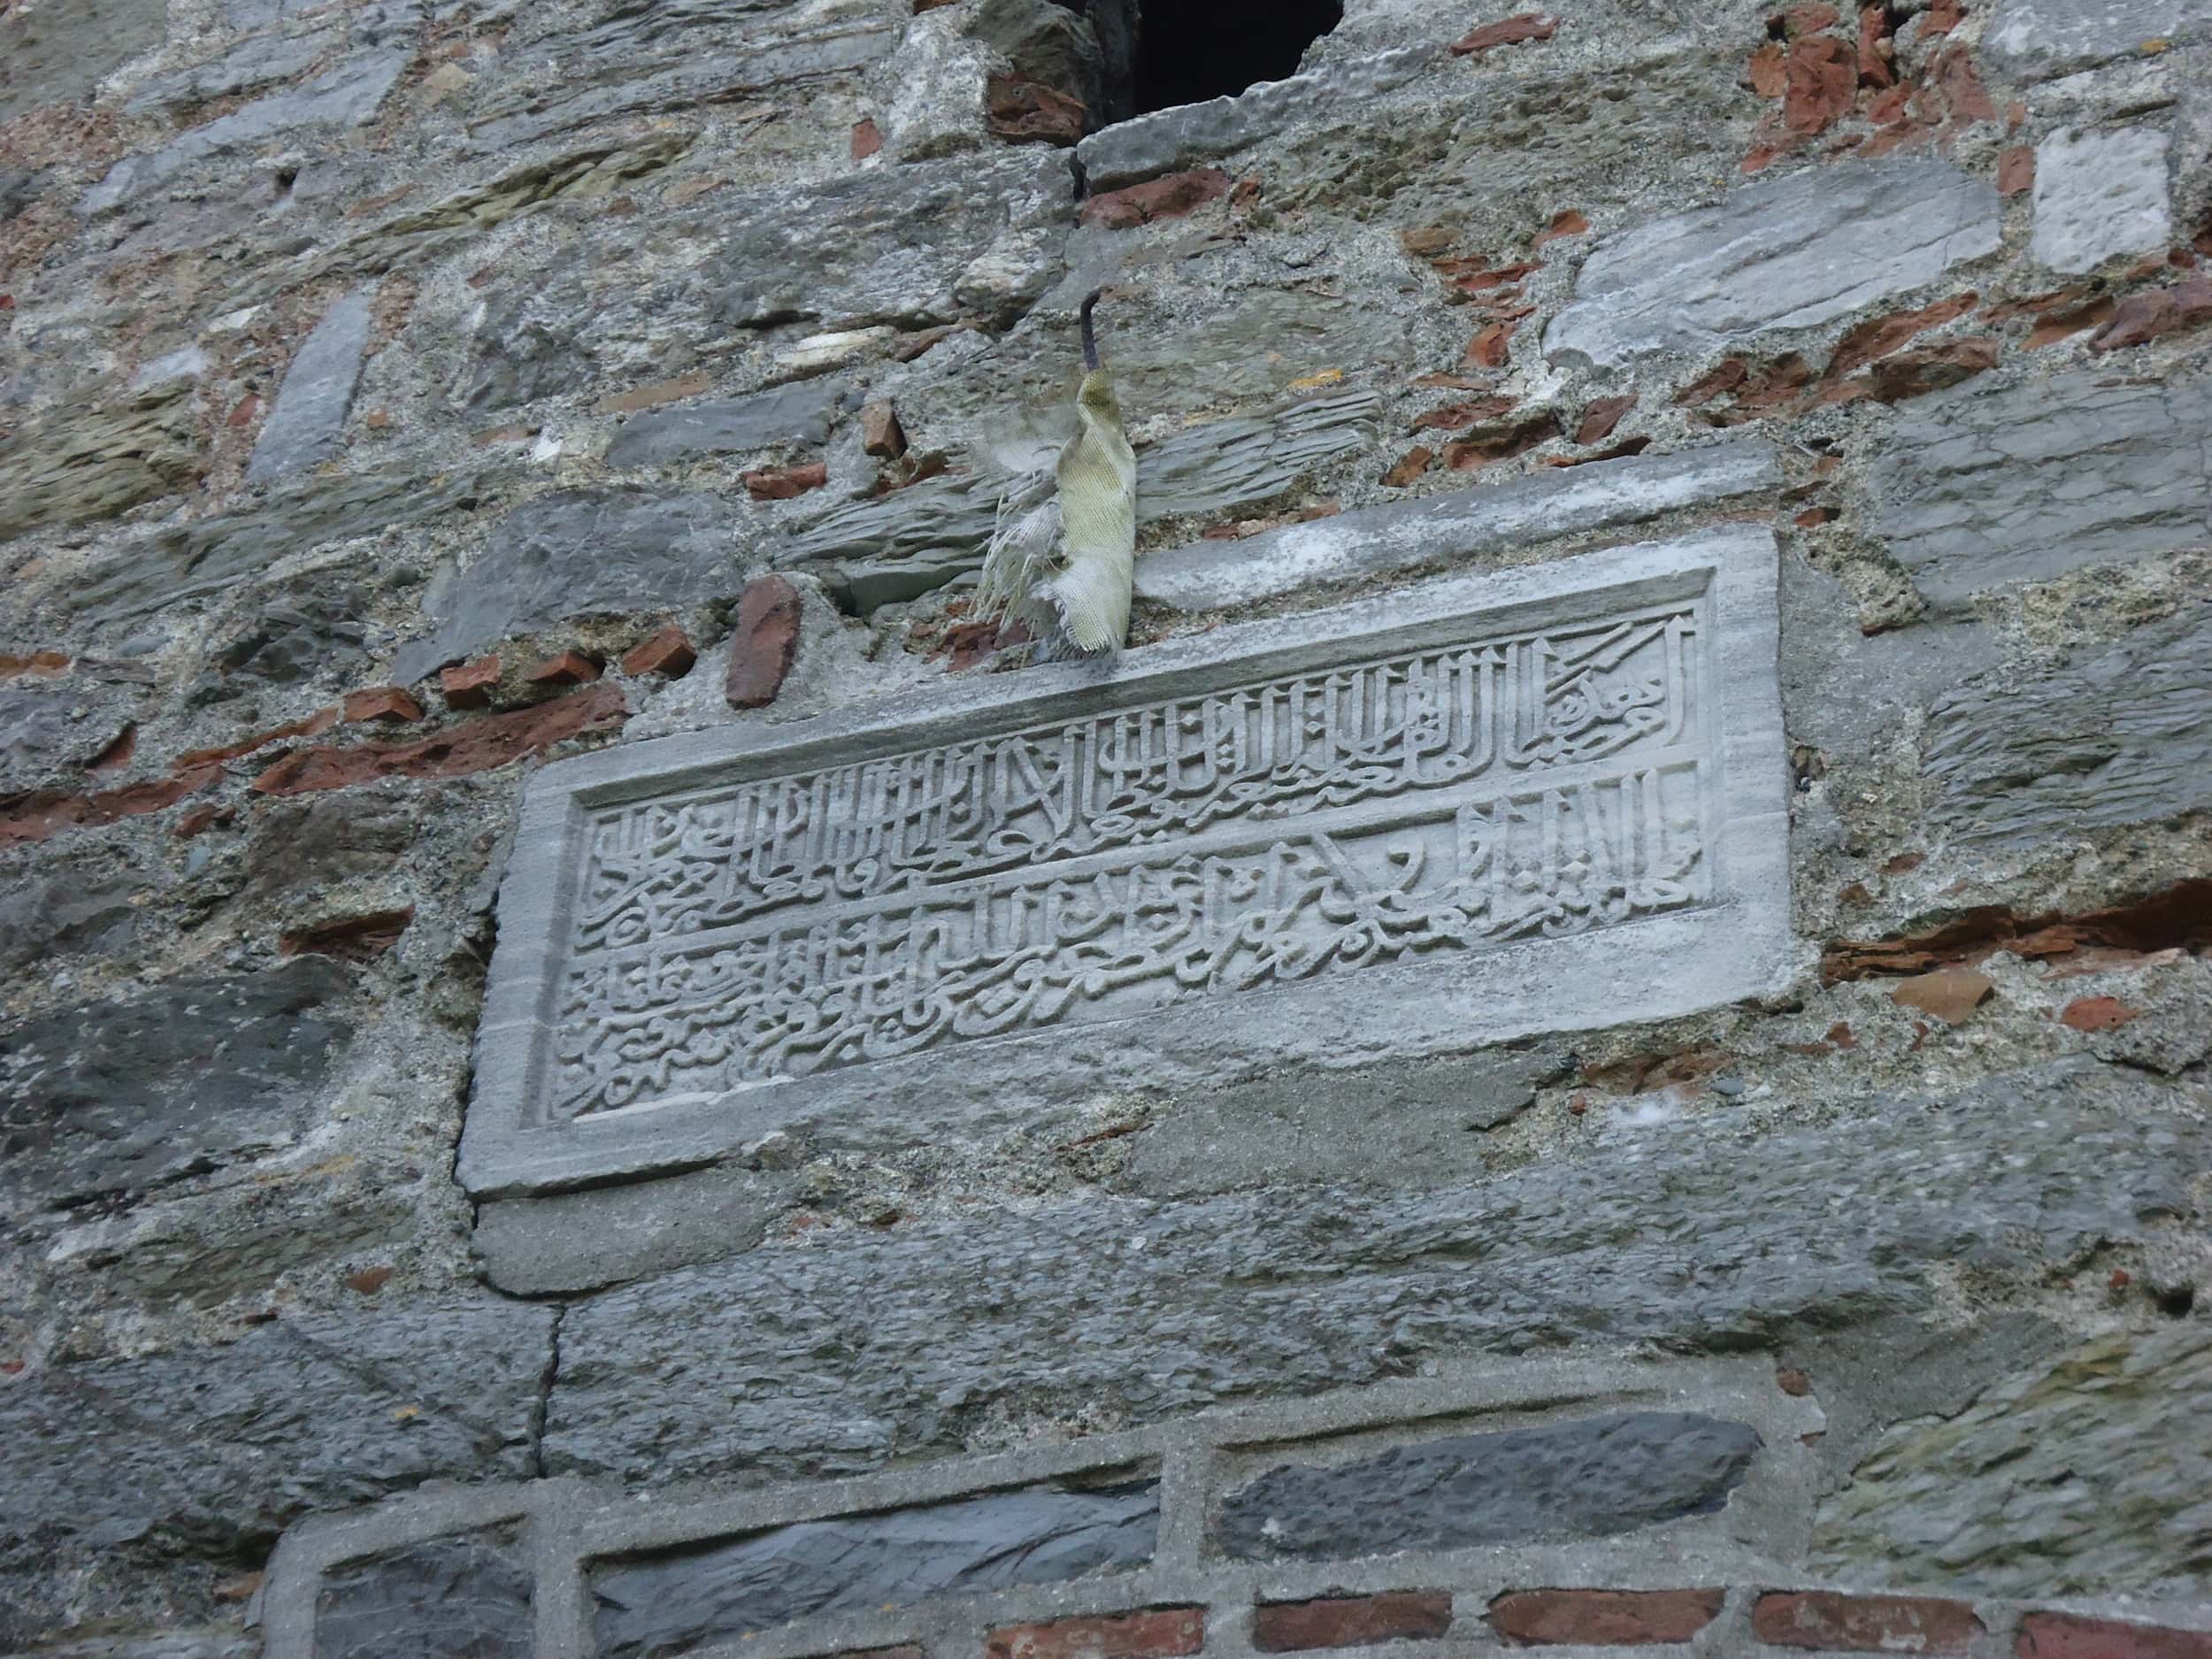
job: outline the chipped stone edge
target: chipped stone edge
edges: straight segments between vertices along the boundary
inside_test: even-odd
[[[1153,1562],[1138,1571],[970,1596],[944,1596],[895,1610],[817,1615],[741,1643],[746,1659],[786,1659],[924,1640],[934,1653],[954,1653],[980,1624],[1002,1624],[1183,1601],[1223,1606],[1432,1585],[1482,1594],[1544,1584],[1662,1588],[1772,1578],[1805,1556],[1817,1471],[1803,1440],[1826,1427],[1816,1402],[1781,1392],[1766,1356],[1657,1361],[1593,1354],[1445,1365],[1431,1375],[1331,1392],[1310,1400],[1226,1408],[1136,1430],[843,1479],[736,1490],[695,1487],[649,1498],[570,1477],[466,1487],[439,1485],[357,1511],[309,1517],[286,1532],[272,1560],[262,1606],[266,1659],[312,1659],[315,1609],[324,1575],[342,1565],[450,1535],[518,1523],[533,1574],[536,1659],[585,1659],[595,1651],[587,1571],[599,1558],[714,1540],[799,1522],[944,1502],[1136,1465],[1160,1475],[1161,1532]],[[1567,1420],[1623,1409],[1699,1411],[1749,1424],[1763,1447],[1723,1509],[1595,1540],[1472,1548],[1325,1561],[1256,1563],[1216,1556],[1205,1536],[1217,1499],[1276,1461],[1352,1449],[1341,1436],[1390,1443]],[[1239,1627],[1210,1632],[1207,1652],[1240,1659],[1253,1650]],[[699,1659],[736,1655],[737,1643],[698,1648]]]
[[[576,899],[587,813],[627,801],[1024,728],[1204,691],[1234,671],[1299,673],[1343,662],[1349,641],[1412,649],[1455,637],[1463,623],[1511,628],[1585,613],[1612,594],[1629,603],[1710,587],[1712,681],[1721,695],[1709,819],[1717,902],[1563,939],[1528,941],[1253,995],[1240,1005],[1239,1044],[1278,1064],[1356,1065],[1381,1052],[1412,1056],[1634,1019],[1668,1018],[1782,990],[1794,972],[1789,909],[1787,786],[1778,680],[1778,544],[1765,526],[1734,526],[1516,569],[1409,586],[1380,598],[1236,626],[1126,653],[1115,664],[1039,667],[1008,687],[995,676],[904,703],[879,703],[781,726],[749,723],[612,749],[545,768],[529,785],[505,882],[457,1175],[473,1197],[507,1196],[692,1168],[720,1159],[764,1132],[826,1115],[869,1112],[887,1098],[956,1122],[971,1095],[974,1054],[987,1051],[998,1087],[1058,1099],[1177,1074],[1202,1079],[1218,1071],[1219,1007],[1202,999],[1147,1017],[1141,1054],[1119,1042],[1128,1020],[1095,1022],[826,1073],[730,1096],[717,1096],[549,1129],[533,1126],[553,1040],[565,926]]]

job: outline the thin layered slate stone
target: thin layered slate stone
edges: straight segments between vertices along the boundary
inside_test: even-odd
[[[624,424],[607,452],[607,465],[618,469],[682,462],[707,456],[748,452],[784,442],[817,447],[827,440],[833,416],[849,388],[838,382],[813,380],[740,397],[641,413]]]
[[[1998,196],[1993,184],[1939,160],[1843,161],[1740,187],[1716,206],[1640,226],[1608,242],[1589,257],[1578,277],[1575,299],[1546,329],[1547,359],[1559,366],[1617,368],[1660,353],[1705,354],[1772,330],[1815,327],[1934,281],[1955,265],[1997,251],[2001,241]]]
[[[1900,1425],[1853,1471],[1850,1484],[1823,1503],[1815,1528],[1811,1566],[1823,1576],[1963,1594],[2022,1597],[2130,1594],[2199,1601],[2212,1594],[2212,1550],[2207,1550],[2206,1495],[2212,1491],[2212,1439],[2204,1430],[2212,1402],[2212,1333],[2199,1319],[2151,1333],[2106,1335],[2050,1364],[2010,1376],[1947,1421]]]
[[[401,1551],[334,1568],[324,1578],[316,1609],[313,1659],[529,1659],[534,1649],[531,1574],[521,1563],[518,1541],[511,1533],[435,1539]]]
[[[485,1194],[714,1156],[771,1128],[880,1119],[889,1100],[922,1114],[974,1099],[972,1046],[987,1041],[1000,1086],[1040,1108],[1101,1087],[1211,1070],[1230,998],[1240,1034],[1287,1064],[1362,1053],[1462,1051],[1470,1042],[1701,1007],[1776,986],[1788,974],[1784,781],[1775,664],[1775,543],[1759,528],[1592,556],[1133,651],[1103,683],[1096,665],[1034,671],[1011,702],[988,684],[787,726],[715,730],[547,769],[533,790],[508,884],[461,1173]]]
[[[1223,1498],[1216,1529],[1217,1543],[1229,1555],[1244,1559],[1333,1559],[1425,1548],[1444,1549],[1542,1539],[1600,1537],[1717,1510],[1745,1477],[1762,1440],[1750,1425],[1701,1414],[1638,1412],[1609,1415],[1501,1432],[1456,1436],[1400,1448],[1346,1463],[1281,1465]]]
[[[1899,421],[1873,474],[1880,492],[1875,526],[1924,595],[1939,603],[1955,603],[1986,588],[2054,578],[2092,564],[2168,553],[2212,541],[2212,467],[2207,464],[2201,434],[2212,426],[2212,379],[2178,379],[2162,385],[2110,384],[2111,376],[2085,371],[1990,391],[1966,390],[1932,401]]]
[[[908,1606],[932,1596],[979,1594],[1138,1568],[1152,1560],[1159,1524],[1159,1488],[1149,1483],[1117,1490],[1016,1492],[887,1513],[794,1524],[749,1538],[603,1565],[592,1577],[601,1659],[653,1659],[768,1631],[814,1615]]]
[[[1964,839],[2028,845],[2073,833],[2170,818],[2212,807],[2212,611],[2200,608],[2145,628],[2090,660],[2016,688],[1980,688],[1948,694],[1936,703],[1930,715],[1924,770],[1939,789],[1930,817]]]
[[[2141,52],[2147,42],[2159,41],[2178,45],[2193,42],[2212,32],[2212,0],[1999,0],[1982,40],[1982,51],[1996,71],[2011,80],[2037,80],[2073,72]]]
[[[1842,1120],[1767,1120],[1760,1110],[1700,1110],[1653,1125],[1607,1125],[1585,1152],[1440,1190],[1259,1192],[1164,1203],[1094,1196],[1030,1213],[967,1215],[763,1248],[578,1302],[565,1314],[544,1440],[548,1470],[655,1482],[741,1473],[750,1480],[855,1472],[960,1445],[966,1425],[999,1405],[1023,1412],[1106,1410],[1133,1424],[1155,1423],[1225,1402],[1371,1382],[1455,1356],[1586,1344],[1740,1351],[1883,1316],[1929,1314],[1957,1263],[2007,1279],[2077,1269],[2084,1253],[2199,1224],[2193,1186],[2212,1170],[2212,1135],[2191,1087],[2082,1057],[2000,1075],[1967,1090],[1889,1099]],[[1254,1278],[1254,1264],[1282,1262],[1297,1272]]]

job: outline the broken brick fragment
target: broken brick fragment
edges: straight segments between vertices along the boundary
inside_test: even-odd
[[[1409,486],[1426,472],[1434,458],[1434,453],[1428,446],[1417,446],[1407,452],[1380,480],[1386,488],[1403,488]]]
[[[415,916],[412,906],[343,918],[280,934],[279,943],[280,954],[286,956],[311,954],[353,960],[367,960],[387,954],[398,941]]]
[[[424,718],[424,710],[417,701],[404,689],[396,686],[385,686],[349,692],[342,699],[342,719],[348,724],[361,724],[375,721],[392,723],[411,723]]]
[[[528,669],[523,677],[529,683],[544,686],[565,687],[586,684],[599,679],[603,672],[601,664],[579,651],[569,649],[543,660]]]
[[[1162,219],[1181,217],[1227,195],[1233,183],[1229,174],[1218,168],[1201,168],[1167,175],[1090,197],[1083,204],[1079,217],[1081,224],[1113,229],[1131,229]]]
[[[1476,432],[1447,444],[1441,455],[1447,467],[1455,471],[1471,471],[1517,456],[1561,434],[1557,416],[1548,413]]]
[[[2005,150],[1998,158],[1997,184],[2001,196],[2012,196],[2026,193],[2032,188],[2036,175],[2036,153],[2033,146],[2019,145]]]
[[[1811,35],[1793,41],[1788,52],[1783,121],[1789,130],[1804,137],[1817,134],[1853,111],[1858,83],[1857,58],[1851,47],[1841,40],[1827,35]]]
[[[35,678],[53,678],[65,672],[72,660],[62,652],[51,650],[39,650],[21,655],[0,653],[0,680],[25,676]]]
[[[1949,966],[1903,980],[1892,992],[1892,1001],[1955,1025],[1962,1023],[1995,990],[1994,981],[1977,970]]]
[[[1913,311],[1897,312],[1863,321],[1846,332],[1832,355],[1822,378],[1832,380],[1843,378],[1863,365],[1895,351],[1916,334],[1950,321],[1970,311],[1978,302],[1978,294],[1969,291]]]
[[[440,673],[441,691],[449,710],[471,710],[488,707],[502,674],[501,664],[497,656],[489,656],[469,664],[445,668]]]
[[[864,118],[851,128],[850,154],[854,161],[864,160],[877,154],[883,149],[884,136],[878,124],[871,118]]]
[[[1552,241],[1581,235],[1588,232],[1590,225],[1586,216],[1578,211],[1570,209],[1556,214],[1549,226],[1532,239],[1532,248],[1540,248]]]
[[[1088,129],[1088,111],[1080,100],[1038,81],[1014,76],[993,76],[987,85],[986,104],[987,129],[995,136],[1017,142],[1041,142],[1068,148],[1081,141]]]
[[[764,501],[787,500],[827,484],[826,463],[816,462],[777,469],[765,469],[748,472],[741,475],[749,493],[755,500]]]
[[[1636,405],[1638,399],[1636,393],[1616,396],[1598,398],[1587,405],[1575,435],[1576,444],[1586,446],[1600,443],[1611,435],[1622,419]]]
[[[696,654],[683,629],[672,624],[629,649],[619,660],[623,672],[636,679],[650,675],[673,680],[682,678],[695,664]]]
[[[1747,79],[1755,95],[1763,99],[1773,100],[1782,98],[1787,88],[1787,53],[1783,46],[1776,42],[1768,42],[1755,50],[1749,60]]]
[[[1887,88],[1894,83],[1893,27],[1886,4],[1863,6],[1860,13],[1858,42],[1858,77],[1861,86],[1870,88]]]
[[[618,686],[603,683],[526,709],[480,718],[411,742],[315,747],[297,751],[256,777],[250,787],[258,794],[284,796],[349,787],[389,777],[434,778],[462,776],[488,771],[536,755],[572,738],[617,726],[628,718],[627,704]]]
[[[2140,1018],[2139,1012],[2114,997],[2100,995],[2078,998],[2069,1003],[2060,1016],[2061,1023],[2074,1030],[2088,1034],[2117,1028]]]
[[[1558,19],[1533,12],[1519,14],[1478,27],[1448,48],[1454,56],[1478,56],[1499,46],[1551,39],[1557,30]]]
[[[763,708],[773,703],[792,665],[797,646],[802,618],[801,597],[796,588],[782,576],[768,574],[749,583],[741,596],[732,640],[726,689],[730,706],[742,710]]]
[[[879,400],[865,404],[859,414],[864,453],[879,458],[895,459],[906,453],[908,442],[894,405],[888,402]]]
[[[2157,338],[2212,322],[2212,278],[2195,277],[2165,288],[2131,296],[2118,303],[2107,324],[2088,342],[2089,349],[2100,353],[2136,347]]]
[[[1493,396],[1440,407],[1417,417],[1409,430],[1417,432],[1427,430],[1456,431],[1505,413],[1513,407],[1517,400],[1510,396]]]

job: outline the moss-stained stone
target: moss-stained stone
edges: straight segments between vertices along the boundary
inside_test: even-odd
[[[2147,1336],[2111,1335],[1995,1386],[1951,1421],[1901,1425],[1857,1467],[1852,1484],[1824,1506],[1816,1525],[1813,1565],[1821,1572],[1900,1585],[1940,1585],[1952,1594],[2041,1596],[2130,1592],[2177,1599],[2212,1595],[2212,1329],[2200,1320]]]

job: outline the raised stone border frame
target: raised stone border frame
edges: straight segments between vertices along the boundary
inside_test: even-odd
[[[1479,576],[1433,580],[1382,597],[1244,624],[1128,652],[1112,665],[1057,664],[785,726],[747,724],[619,748],[547,767],[529,786],[505,883],[457,1175],[478,1198],[546,1191],[698,1165],[729,1155],[769,1132],[818,1119],[884,1118],[956,1122],[982,1074],[1003,1098],[1060,1101],[1144,1087],[1203,1087],[1237,1070],[1282,1064],[1356,1066],[1374,1056],[1451,1053],[1533,1034],[1667,1018],[1778,990],[1790,979],[1786,769],[1778,677],[1778,549],[1770,530],[1734,526]],[[1235,995],[1236,1018],[1225,1020],[1221,998],[1193,997],[1146,1016],[1141,1048],[1114,1037],[1125,1020],[1059,1025],[718,1095],[557,1125],[543,1121],[557,995],[585,858],[588,815],[614,806],[1197,696],[1272,674],[1321,672],[1379,652],[1456,647],[1486,630],[1542,628],[1589,620],[1607,603],[1645,604],[1694,597],[1702,606],[1704,725],[1703,902],[1561,937],[1528,939]]]

